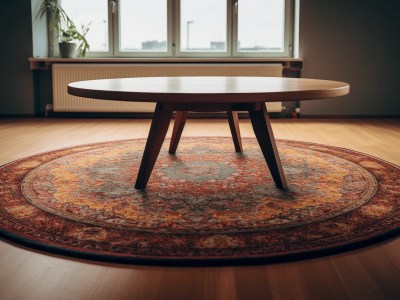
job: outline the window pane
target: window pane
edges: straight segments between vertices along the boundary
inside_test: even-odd
[[[79,30],[84,26],[89,26],[89,30],[86,37],[90,46],[90,52],[106,52],[109,50],[108,35],[108,0],[62,0],[58,1]]]
[[[238,51],[247,52],[280,52],[284,51],[284,34],[285,12],[285,0],[239,0],[238,17]]]
[[[181,44],[180,51],[225,52],[227,48],[227,43],[226,39],[227,35],[227,0],[204,0],[200,1],[196,0],[181,0],[180,9],[180,40]]]
[[[142,52],[144,51],[167,52],[167,0],[119,0],[119,23],[120,51],[138,51]]]

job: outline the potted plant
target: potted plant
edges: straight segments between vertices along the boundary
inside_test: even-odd
[[[58,4],[57,0],[43,0],[40,5],[36,17],[38,18],[42,18],[46,15],[48,21],[49,37],[53,36],[59,40],[60,53],[61,57],[74,57],[77,50],[79,57],[84,57],[87,51],[90,47],[85,37],[90,27],[83,25],[81,33],[76,27],[73,21],[69,17],[63,8]]]
[[[69,23],[66,29],[61,29],[61,33],[60,37],[59,48],[61,57],[74,57],[77,50],[80,57],[85,57],[86,51],[90,48],[85,36],[89,29],[90,28],[82,26],[82,33],[78,31],[73,23]],[[78,42],[78,44],[74,42]]]

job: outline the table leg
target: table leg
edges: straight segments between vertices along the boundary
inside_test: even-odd
[[[267,110],[265,104],[261,104],[261,109],[257,110],[249,110],[249,113],[253,129],[265,159],[270,170],[272,176],[277,187],[281,189],[287,190],[288,188],[283,170],[278,152],[273,134],[271,125]]]
[[[242,146],[241,139],[239,124],[238,113],[234,111],[227,111],[228,120],[235,148],[236,152],[240,153],[243,152]]]
[[[177,111],[175,115],[175,119],[174,124],[173,131],[170,144],[169,151],[170,154],[175,154],[184,128],[187,116],[187,111]]]
[[[135,186],[135,188],[140,189],[144,189],[146,186],[161,148],[167,132],[173,112],[169,108],[164,106],[160,103],[157,103],[148,137],[145,148],[139,171]]]
[[[175,119],[174,124],[173,131],[170,144],[169,151],[170,154],[175,154],[186,122],[187,116],[187,111],[177,111],[175,115]],[[234,111],[227,111],[228,120],[235,148],[235,151],[240,153],[243,152],[239,124],[238,113]]]

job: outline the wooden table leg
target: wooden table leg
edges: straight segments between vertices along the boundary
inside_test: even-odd
[[[239,124],[238,113],[234,111],[227,111],[228,120],[235,148],[236,152],[240,153],[243,152],[241,140]]]
[[[283,170],[278,152],[273,134],[271,125],[267,110],[265,104],[261,104],[261,109],[257,110],[249,110],[249,113],[253,129],[265,159],[270,170],[272,176],[277,187],[281,189],[287,190],[288,188]]]
[[[164,106],[160,103],[157,103],[148,137],[145,148],[139,171],[135,186],[135,188],[140,189],[144,189],[146,186],[161,148],[167,132],[172,116],[173,111],[169,108]]]
[[[187,116],[187,111],[177,111],[175,115],[175,118],[173,130],[170,144],[169,151],[170,154],[175,154],[182,134],[185,124]]]
[[[177,111],[175,117],[174,126],[170,144],[169,151],[170,154],[175,154],[186,122],[187,116],[187,111]],[[228,120],[235,148],[235,151],[240,153],[243,152],[239,124],[238,113],[233,111],[227,111]]]

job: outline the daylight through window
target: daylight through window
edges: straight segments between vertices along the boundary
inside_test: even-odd
[[[288,57],[292,56],[293,24],[293,0],[145,0],[59,0],[60,4],[78,27],[89,26],[87,37],[90,47],[89,56],[162,57],[258,57]]]

